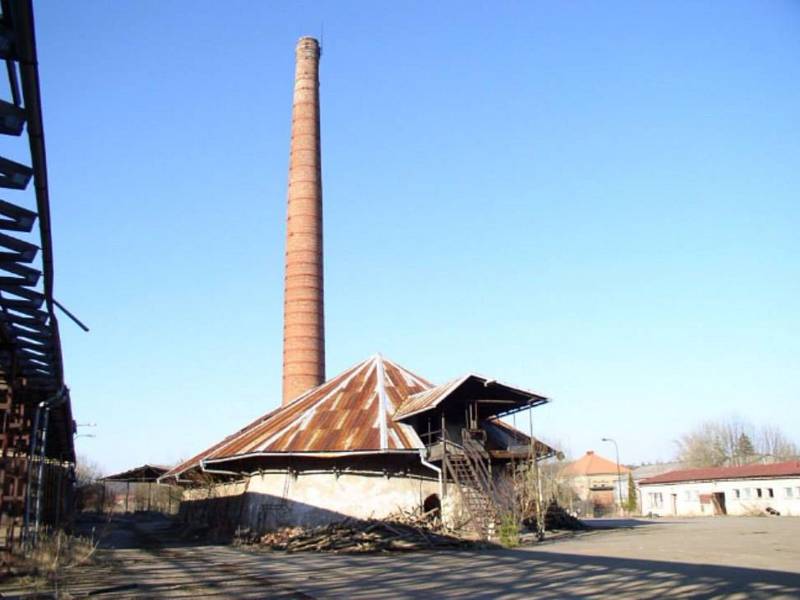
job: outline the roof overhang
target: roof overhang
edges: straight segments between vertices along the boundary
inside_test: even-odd
[[[469,373],[449,383],[410,396],[394,415],[394,421],[401,421],[413,416],[433,410],[463,392],[466,388],[470,387],[468,401],[477,403],[479,407],[486,409],[482,418],[507,416],[552,401],[547,397],[527,389],[507,384],[473,373]]]
[[[176,471],[170,471],[156,479],[160,483],[170,479],[178,482],[182,482],[181,476],[197,468],[202,472],[212,474],[221,474],[233,476],[242,476],[248,474],[248,470],[219,469],[230,464],[258,458],[286,459],[297,458],[319,460],[348,458],[346,457],[379,456],[418,456],[421,448],[415,449],[404,449],[341,451],[308,451],[286,452],[255,452],[238,455],[215,458],[205,458]]]
[[[101,478],[102,481],[115,482],[151,482],[156,481],[166,474],[170,470],[166,467],[146,464],[117,474],[111,475]]]
[[[419,449],[391,449],[383,450],[378,449],[374,450],[342,451],[276,452],[257,452],[225,457],[204,459],[200,461],[201,466],[207,464],[219,464],[255,458],[290,458],[294,457],[309,458],[318,458],[322,459],[331,458],[339,458],[351,456],[380,455],[419,455]]]

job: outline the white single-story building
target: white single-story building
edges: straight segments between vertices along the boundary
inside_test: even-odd
[[[786,516],[800,516],[800,460],[777,463],[680,470],[669,472],[640,481],[642,513],[663,516],[744,515],[771,513]]]

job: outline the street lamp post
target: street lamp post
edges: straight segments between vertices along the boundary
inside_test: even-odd
[[[622,508],[622,482],[620,464],[619,459],[619,455],[618,444],[614,439],[610,438],[602,438],[602,442],[609,442],[613,443],[615,447],[616,461],[618,477],[618,495],[620,508]]]

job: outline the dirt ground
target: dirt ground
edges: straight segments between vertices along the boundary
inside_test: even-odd
[[[648,598],[665,597],[800,598],[800,518],[729,518],[705,519],[597,521],[597,529],[530,547],[500,550],[434,552],[382,555],[343,555],[252,551],[226,545],[197,544],[177,537],[167,521],[160,519],[118,519],[105,541],[99,565],[74,569],[59,586],[64,597],[133,598],[470,598],[541,598],[600,597]],[[2,598],[27,597],[21,590],[4,594]]]

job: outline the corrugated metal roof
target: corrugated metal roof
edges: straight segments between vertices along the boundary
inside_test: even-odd
[[[100,479],[107,481],[155,481],[169,471],[169,467],[158,465],[152,465],[147,464],[116,474],[107,476]]]
[[[548,398],[528,390],[500,383],[495,380],[471,373],[446,383],[417,393],[409,397],[400,407],[394,417],[397,421],[434,408],[463,385],[472,380],[481,384],[491,390],[492,396],[513,398],[519,401],[518,410],[529,406],[549,402]]]
[[[722,467],[676,470],[640,481],[640,485],[716,480],[781,477],[800,476],[800,461],[788,461],[779,463],[746,465],[731,467]]]
[[[173,477],[199,465],[200,461],[217,462],[237,457],[278,453],[388,452],[414,450],[425,446],[410,425],[394,421],[392,417],[403,402],[411,395],[432,387],[431,383],[391,361],[376,355],[356,365],[330,380],[300,396],[290,403],[256,420],[238,432],[169,471],[162,479]]]
[[[173,468],[159,479],[175,478],[197,467],[257,456],[296,454],[330,457],[350,453],[412,452],[425,446],[411,425],[404,423],[399,419],[436,407],[463,384],[476,385],[489,396],[510,398],[514,406],[529,406],[548,401],[545,397],[519,388],[514,388],[474,374],[469,374],[436,388],[430,382],[380,355],[375,355],[300,396],[292,402],[265,415],[201,453]]]

